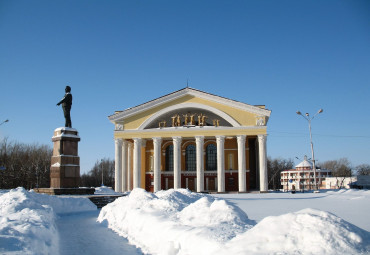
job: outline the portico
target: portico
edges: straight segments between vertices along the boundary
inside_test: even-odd
[[[266,124],[271,112],[263,106],[253,106],[214,95],[190,88],[180,90],[135,107],[122,111],[117,112],[109,117],[110,121],[115,124],[114,136],[115,140],[115,190],[120,192],[130,190],[134,188],[142,188],[154,192],[164,189],[175,188],[186,188],[198,192],[225,192],[232,191],[245,192],[252,190],[267,192],[266,136]]]

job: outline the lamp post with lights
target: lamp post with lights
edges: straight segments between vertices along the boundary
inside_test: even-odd
[[[0,124],[1,125],[7,122],[9,122],[9,120],[7,119],[2,122]]]
[[[0,171],[5,171],[6,169],[6,167],[1,165],[0,166]],[[7,119],[2,122],[0,124],[1,125],[7,122],[9,122],[9,119]]]
[[[314,189],[317,190],[318,190],[316,178],[316,167],[315,163],[314,152],[312,138],[311,128],[311,124],[312,118],[313,120],[315,116],[323,112],[323,109],[320,109],[316,114],[311,117],[310,117],[309,113],[305,113],[305,115],[304,115],[299,111],[296,112],[297,114],[302,116],[302,117],[308,121],[309,127],[309,131],[311,147],[312,157],[312,164],[314,175]]]

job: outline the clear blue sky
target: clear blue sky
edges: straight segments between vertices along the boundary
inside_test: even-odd
[[[187,78],[191,87],[211,93],[254,105],[263,104],[272,111],[268,127],[268,155],[272,157],[295,158],[310,154],[308,123],[294,112],[299,110],[313,114],[322,107],[325,111],[313,120],[312,125],[315,153],[318,162],[346,157],[355,165],[370,162],[370,103],[370,1],[329,0],[323,1],[247,1],[188,0],[184,1],[97,1],[93,0],[79,1],[16,1],[0,0],[0,120],[11,120],[0,126],[0,137],[7,137],[12,141],[53,145],[51,139],[54,129],[64,125],[62,109],[55,104],[63,97],[65,85],[71,85],[74,99],[72,110],[72,124],[80,133],[79,153],[81,158],[81,172],[88,172],[95,162],[105,157],[114,159],[113,125],[106,118],[117,110],[123,110],[185,87]]]

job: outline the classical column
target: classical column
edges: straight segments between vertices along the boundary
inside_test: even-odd
[[[131,142],[128,143],[127,161],[127,190],[130,191],[132,190],[132,147],[133,147]]]
[[[121,187],[121,176],[122,168],[121,170],[122,164],[122,139],[115,139],[115,191],[118,192],[122,192]]]
[[[204,143],[204,136],[196,136],[196,164],[197,184],[197,192],[201,192],[204,191],[204,172],[203,165],[204,165],[203,161],[204,155],[203,157]]]
[[[162,138],[158,137],[155,137],[154,139],[153,137],[154,155],[154,192],[161,190],[161,168],[160,170],[161,162],[161,146]]]
[[[217,150],[217,188],[218,192],[225,192],[225,164],[224,157],[225,159],[224,152],[224,146],[225,136],[216,136]]]
[[[266,192],[268,191],[267,168],[267,160],[266,145],[267,135],[258,135],[259,149],[259,162],[260,170],[259,168],[260,178],[260,192]]]
[[[237,136],[238,152],[238,176],[239,192],[245,192],[247,191],[246,186],[246,167],[245,150],[245,146],[246,136],[244,135],[239,135]]]
[[[121,191],[124,192],[128,190],[127,185],[127,180],[128,182],[127,175],[128,177],[127,164],[127,160],[128,142],[125,140],[123,140],[122,145],[122,171]]]
[[[181,144],[182,138],[180,137],[173,137],[173,141],[174,165],[174,189],[180,189],[181,187]]]
[[[134,142],[133,163],[133,189],[136,188],[140,188],[141,186],[141,153],[142,139],[140,138],[133,138]]]

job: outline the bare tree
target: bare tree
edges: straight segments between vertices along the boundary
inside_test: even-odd
[[[352,175],[352,166],[350,162],[347,158],[341,158],[338,160],[334,160],[326,161],[321,164],[321,168],[331,170],[333,178],[334,177],[336,177],[337,181],[337,185],[339,188],[343,188],[346,177],[351,177]]]
[[[368,164],[361,164],[356,167],[356,171],[357,175],[370,175],[370,165]]]
[[[50,165],[52,150],[49,146],[33,144],[33,145],[22,144],[17,142],[8,142],[7,137],[0,142],[0,165],[3,170],[0,171],[0,188],[15,188],[20,186],[29,189],[36,187],[49,187],[50,173]]]
[[[115,187],[114,186],[114,160],[113,160],[105,158],[100,160],[98,160],[90,171],[86,174],[81,175],[80,184],[81,186],[90,187],[97,187],[101,185],[103,182],[105,186]],[[104,178],[103,180],[101,179]]]
[[[269,189],[273,189],[275,190],[280,188],[281,187],[280,174],[283,170],[293,169],[294,163],[292,159],[281,159],[283,158],[271,159],[269,156],[267,160],[268,178],[269,182],[268,183]]]

